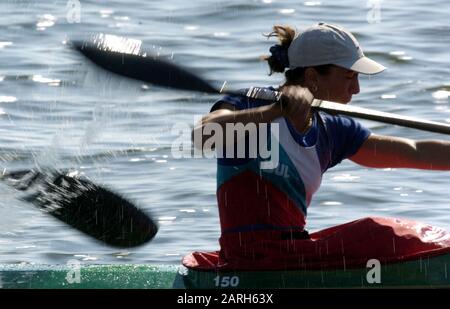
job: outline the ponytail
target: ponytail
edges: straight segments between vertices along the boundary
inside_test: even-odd
[[[278,38],[280,44],[273,45],[270,49],[271,56],[262,56],[263,60],[267,61],[270,69],[270,75],[274,72],[284,73],[285,69],[289,67],[288,50],[291,43],[295,38],[296,32],[293,28],[289,26],[275,25],[272,32],[264,35],[268,38],[274,37]]]

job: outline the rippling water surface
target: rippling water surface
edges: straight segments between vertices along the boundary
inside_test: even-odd
[[[225,81],[234,88],[256,85],[278,85],[282,80],[281,76],[268,76],[268,68],[258,59],[273,44],[262,37],[275,23],[290,24],[300,28],[321,21],[341,24],[355,33],[366,53],[390,69],[376,77],[361,77],[361,93],[353,99],[356,105],[442,122],[450,122],[449,96],[450,92],[450,25],[450,3],[446,1],[382,1],[378,9],[376,2],[349,0],[340,1],[214,0],[186,1],[176,0],[154,1],[81,1],[80,23],[68,23],[77,15],[71,15],[71,1],[6,0],[1,2],[0,38],[0,163],[3,169],[20,169],[41,166],[54,166],[81,170],[93,180],[127,196],[160,220],[160,231],[152,242],[136,249],[119,250],[105,246],[54,220],[18,199],[18,193],[0,183],[0,263],[64,263],[74,258],[91,263],[178,263],[182,256],[194,250],[213,250],[218,248],[219,225],[215,197],[215,161],[210,159],[175,159],[171,153],[171,144],[178,135],[172,129],[174,123],[193,124],[193,116],[206,113],[216,96],[150,87],[117,78],[93,68],[62,43],[70,38],[86,38],[97,31],[141,39],[148,50],[173,58],[174,62],[191,68],[218,86]],[[309,212],[309,230],[315,230],[370,215],[411,218],[449,229],[449,173],[392,169],[368,170],[347,161],[324,175],[322,188],[315,197]],[[375,133],[414,138],[449,138],[410,129],[364,121]]]

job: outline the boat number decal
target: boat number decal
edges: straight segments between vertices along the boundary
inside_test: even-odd
[[[218,287],[237,287],[239,284],[239,277],[237,276],[216,276],[214,279],[215,286]]]

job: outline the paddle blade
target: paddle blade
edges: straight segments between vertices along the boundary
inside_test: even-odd
[[[156,235],[158,228],[154,221],[129,201],[119,195],[88,180],[65,174],[56,173],[48,175],[35,171],[21,171],[4,175],[3,179],[18,189],[28,193],[23,199],[30,202],[44,212],[86,234],[109,245],[117,247],[132,247],[141,245],[149,241]]]
[[[75,41],[71,42],[71,46],[97,65],[106,70],[117,74],[123,76],[159,86],[168,87],[178,89],[203,92],[208,93],[218,93],[218,90],[204,80],[181,67],[173,64],[158,57],[148,54],[141,50],[141,41],[111,35],[99,34],[86,41]]]

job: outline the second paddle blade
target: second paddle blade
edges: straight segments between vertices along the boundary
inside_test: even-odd
[[[7,174],[2,177],[18,189],[28,192],[24,199],[30,202],[46,213],[90,236],[109,245],[117,247],[132,247],[141,245],[149,241],[156,235],[158,228],[154,221],[132,203],[119,195],[86,179],[82,179],[68,174],[53,173],[48,175],[37,171],[24,171]]]
[[[98,34],[85,41],[74,41],[70,42],[70,46],[81,53],[95,64],[108,71],[130,78],[159,86],[210,93],[217,93],[218,91],[206,81],[181,67],[173,64],[169,61],[163,60],[160,56],[152,55],[146,52],[141,49],[141,41],[107,34]]]

